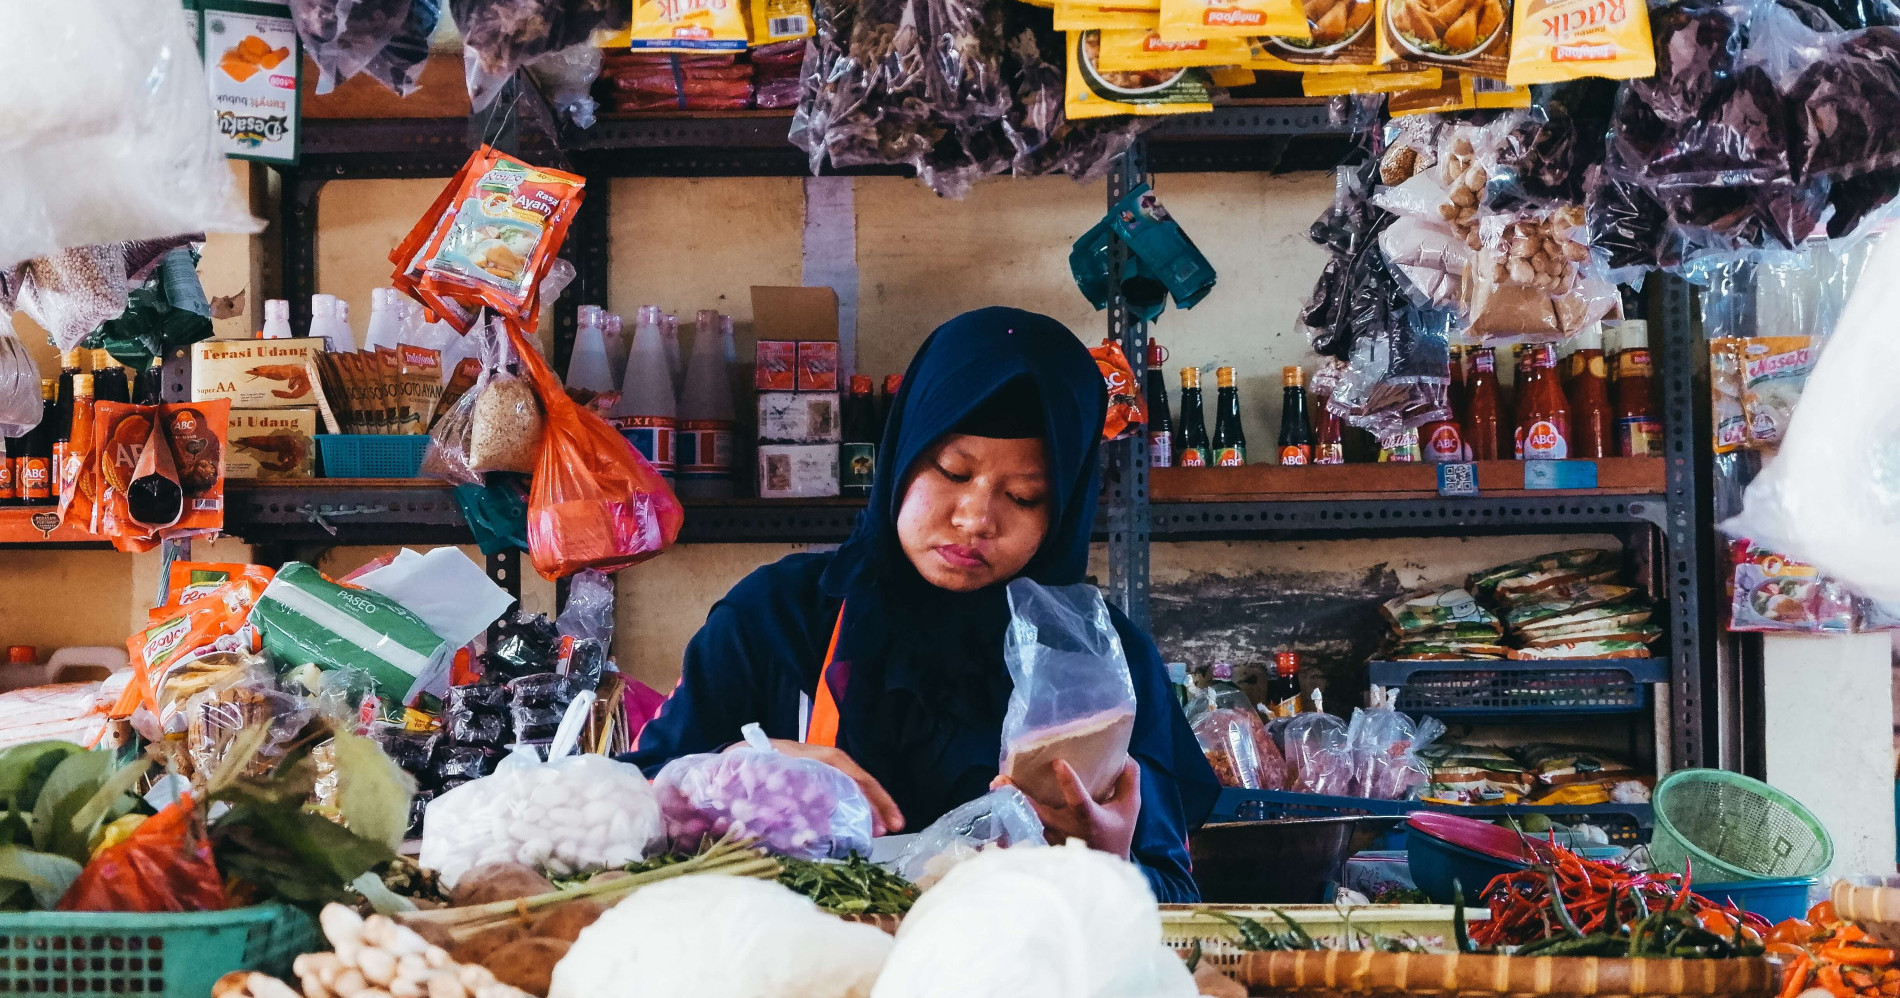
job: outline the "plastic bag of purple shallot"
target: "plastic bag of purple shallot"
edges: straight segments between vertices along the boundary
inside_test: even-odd
[[[674,848],[691,850],[729,835],[736,839],[752,839],[772,854],[803,859],[840,859],[856,853],[869,856],[872,837],[871,806],[855,782],[842,771],[816,760],[787,756],[775,750],[755,723],[743,729],[747,745],[724,752],[683,756],[665,765],[653,780],[667,834]]]

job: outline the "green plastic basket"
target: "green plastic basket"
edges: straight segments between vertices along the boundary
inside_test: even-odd
[[[137,995],[170,998],[208,998],[212,984],[225,973],[236,970],[254,970],[286,977],[296,955],[323,948],[316,920],[302,910],[275,903],[223,911],[167,914],[64,912],[0,913],[0,995]]]
[[[1786,794],[1762,782],[1726,770],[1690,769],[1672,773],[1657,788],[1653,797],[1655,827],[1648,851],[1658,868],[1679,873],[1690,868],[1695,880],[1715,882],[1816,876],[1829,868],[1835,851],[1830,835],[1807,809]]]

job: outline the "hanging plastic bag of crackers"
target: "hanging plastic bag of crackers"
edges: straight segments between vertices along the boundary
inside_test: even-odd
[[[532,563],[544,579],[558,579],[588,568],[611,572],[651,558],[672,545],[684,520],[683,507],[658,472],[614,429],[599,416],[569,399],[558,376],[511,321],[506,333],[545,408],[545,424],[529,497],[527,532]]]

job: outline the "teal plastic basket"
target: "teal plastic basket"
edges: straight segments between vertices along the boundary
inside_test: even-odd
[[[324,948],[316,919],[300,909],[274,903],[223,911],[165,914],[66,912],[0,913],[0,995],[139,995],[172,998],[207,998],[216,979],[233,970],[254,970],[286,978],[296,955]]]
[[[322,476],[330,478],[417,478],[430,437],[426,434],[320,434],[315,437],[319,444],[322,461]]]
[[[1835,851],[1830,834],[1808,810],[1788,795],[1762,782],[1726,770],[1690,769],[1672,773],[1656,789],[1653,800],[1655,826],[1648,851],[1659,869],[1678,872],[1689,870],[1697,881],[1722,882],[1818,876],[1830,866]]]

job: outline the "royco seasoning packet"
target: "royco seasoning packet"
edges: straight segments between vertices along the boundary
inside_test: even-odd
[[[1102,71],[1096,64],[1100,46],[1100,31],[1069,32],[1066,37],[1071,48],[1065,91],[1065,113],[1071,119],[1129,114],[1140,115],[1161,115],[1211,111],[1210,78],[1199,68],[1158,69],[1133,72]]]
[[[1510,5],[1503,0],[1380,0],[1376,31],[1378,59],[1383,63],[1402,59],[1412,63],[1455,70],[1462,76],[1482,76],[1503,79],[1508,66],[1510,49]]]
[[[746,50],[749,40],[740,0],[635,0],[633,7],[630,47],[635,51],[696,53]]]
[[[1240,65],[1249,59],[1249,40],[1241,38],[1224,38],[1166,41],[1161,38],[1158,30],[1101,30],[1097,67],[1104,72],[1134,72],[1192,66],[1219,67]]]
[[[1224,37],[1245,38],[1270,35],[1307,39],[1311,37],[1311,30],[1298,0],[1161,0],[1160,29],[1162,36],[1171,41]]]
[[[584,195],[585,178],[561,171],[536,167],[508,154],[484,147],[472,155],[451,200],[453,215],[438,226],[432,209],[417,226],[435,226],[423,250],[423,275],[417,283],[421,290],[468,305],[485,305],[532,326],[539,309],[538,285],[563,241]]]
[[[285,409],[231,409],[228,419],[226,478],[305,478],[314,476],[315,435],[317,428],[317,414],[313,407]]]
[[[259,598],[249,617],[267,648],[287,670],[311,663],[324,670],[355,667],[370,674],[385,704],[408,703],[414,694],[445,674],[452,649],[420,618],[400,604],[374,591],[346,587],[328,580],[312,565],[293,561],[283,566]]]
[[[1635,0],[1517,0],[1511,30],[1510,55],[1506,78],[1514,86],[1559,82],[1586,77],[1621,79],[1649,77],[1655,72],[1654,46],[1645,3]]]
[[[305,368],[308,357],[323,350],[324,340],[319,336],[281,339],[203,340],[192,345],[191,398],[195,403],[228,398],[234,406],[250,408],[288,408],[315,404],[314,386]]]

